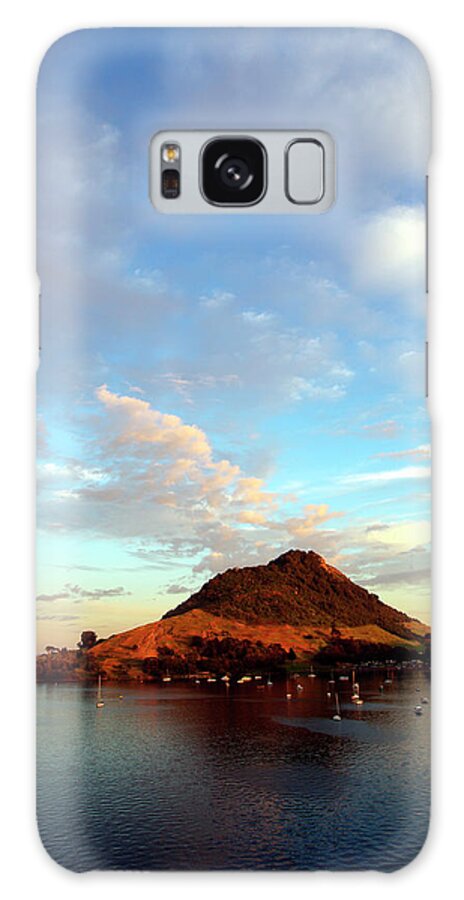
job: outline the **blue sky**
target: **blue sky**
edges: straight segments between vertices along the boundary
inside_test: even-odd
[[[265,562],[290,547],[313,548],[389,603],[428,620],[429,428],[425,402],[424,179],[429,151],[429,83],[424,61],[408,40],[389,32],[322,29],[314,31],[234,30],[117,30],[77,32],[59,41],[44,60],[39,81],[39,270],[42,292],[42,354],[39,375],[39,463],[38,642],[72,646],[84,627],[103,635],[154,619],[215,573],[230,566]],[[148,203],[148,145],[153,132],[175,126],[186,128],[323,128],[335,138],[338,162],[338,201],[328,213],[311,217],[168,217],[157,214]]]

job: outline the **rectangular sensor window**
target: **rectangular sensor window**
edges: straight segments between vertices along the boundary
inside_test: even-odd
[[[314,140],[306,140],[298,139],[291,143],[287,149],[286,158],[286,193],[289,200],[296,204],[314,204],[320,201],[324,193],[324,150],[322,144]]]

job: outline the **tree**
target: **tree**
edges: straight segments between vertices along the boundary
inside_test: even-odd
[[[96,643],[97,639],[97,635],[94,631],[89,630],[81,632],[81,638],[77,645],[82,650],[86,651],[91,649]]]

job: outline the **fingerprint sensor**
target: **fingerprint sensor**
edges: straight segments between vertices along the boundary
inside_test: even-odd
[[[297,139],[290,144],[286,152],[286,193],[289,200],[296,204],[314,204],[320,202],[324,194],[324,150],[322,144],[315,140]]]

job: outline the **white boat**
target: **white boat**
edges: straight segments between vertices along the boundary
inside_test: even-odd
[[[296,688],[298,692],[299,691],[303,691],[303,686],[301,684],[297,684]]]
[[[313,666],[311,665],[310,673],[309,673],[308,677],[311,678],[316,678],[316,675],[313,670]]]
[[[421,699],[421,703],[424,704],[428,704],[429,702],[428,698],[426,697],[422,697]]]
[[[208,683],[214,683],[216,682],[216,678],[212,676],[211,676],[206,679]]]
[[[354,701],[358,699],[360,699],[359,698],[360,691],[359,684],[356,680],[356,672],[354,668],[352,671],[352,695],[351,699]]]
[[[360,701],[360,692],[359,683],[354,680],[355,678],[355,672],[353,669],[353,671],[352,694],[351,699],[354,703],[359,705],[357,701]]]
[[[101,674],[99,674],[98,677],[98,684],[97,693],[96,708],[100,708],[104,707],[104,702],[102,696],[102,681]]]
[[[422,706],[418,705],[417,704],[414,710],[416,715],[420,716],[423,713]]]
[[[167,675],[162,678],[162,681],[168,683],[166,682],[171,682],[171,676]]]
[[[289,692],[286,693],[286,698],[287,700],[291,700],[292,698],[292,694]]]
[[[338,693],[335,693],[336,712],[333,717],[334,722],[335,721],[341,721],[341,714]]]
[[[267,684],[268,686],[272,686],[273,684],[272,680],[269,678],[268,677]]]

